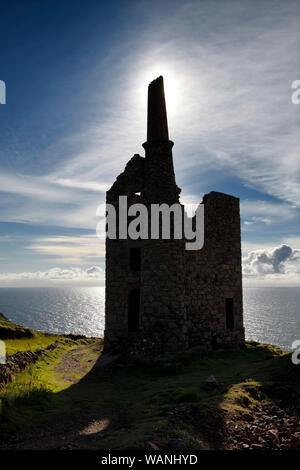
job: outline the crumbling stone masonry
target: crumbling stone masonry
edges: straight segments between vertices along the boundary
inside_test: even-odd
[[[106,262],[105,351],[126,350],[147,354],[172,353],[196,346],[211,348],[242,346],[244,341],[242,294],[241,255],[239,198],[216,192],[205,194],[202,203],[205,209],[204,246],[200,250],[186,251],[184,239],[156,240],[106,239]],[[159,77],[150,84],[148,90],[148,111],[147,142],[143,144],[146,158],[136,155],[132,157],[107,194],[107,202],[118,208],[119,195],[128,196],[128,205],[139,202],[150,208],[151,203],[179,203],[180,190],[175,181],[172,152],[173,142],[169,140],[163,78]]]

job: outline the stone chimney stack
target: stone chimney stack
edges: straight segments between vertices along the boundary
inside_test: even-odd
[[[166,106],[164,91],[163,77],[161,76],[149,83],[148,92],[147,138],[147,141],[143,145],[146,157],[145,162],[145,185],[142,193],[146,201],[150,203],[163,203],[172,204],[179,201],[180,188],[177,187],[175,179],[172,150],[174,143],[169,139]]]
[[[148,108],[147,131],[147,142],[169,141],[168,128],[166,107],[164,90],[164,86],[163,77],[161,76],[151,82],[148,87]]]

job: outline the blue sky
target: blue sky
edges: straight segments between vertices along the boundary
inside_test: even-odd
[[[102,284],[104,277],[104,243],[95,237],[97,206],[104,201],[105,192],[134,153],[144,154],[141,145],[146,139],[146,106],[147,84],[159,75],[164,74],[170,137],[174,142],[174,160],[177,182],[182,189],[182,202],[200,202],[203,193],[215,190],[235,195],[241,198],[242,231],[245,283],[253,285],[296,285],[299,280],[299,127],[300,107],[291,102],[291,83],[299,78],[300,3],[296,1],[207,1],[82,1],[27,1],[1,2],[0,35],[1,60],[0,77],[7,85],[6,105],[0,105],[1,144],[0,151],[0,286],[49,285],[60,283]]]

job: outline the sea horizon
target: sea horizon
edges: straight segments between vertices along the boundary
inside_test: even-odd
[[[33,329],[49,333],[66,334],[80,334],[92,337],[102,337],[104,329],[104,310],[105,290],[104,286],[28,286],[24,287],[0,287],[0,312],[12,321]],[[244,308],[244,322],[246,339],[276,345],[285,350],[292,350],[292,345],[295,340],[300,339],[300,320],[298,309],[300,302],[300,288],[296,286],[283,286],[277,287],[267,286],[261,287],[243,286]]]

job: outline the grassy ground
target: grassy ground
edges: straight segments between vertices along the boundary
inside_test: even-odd
[[[41,348],[45,348],[56,341],[62,338],[60,335],[50,335],[27,328],[13,323],[8,320],[0,312],[0,339],[5,340],[6,350],[6,355],[11,355],[19,351],[26,351],[28,350],[33,351]]]
[[[7,355],[11,355],[19,351],[34,351],[38,349],[43,349],[61,339],[61,335],[46,335],[36,330],[31,338],[24,338],[17,340],[9,339],[5,341],[6,347],[6,351]]]
[[[249,342],[244,350],[232,351],[205,351],[196,349],[168,358],[154,359],[132,358],[128,361],[119,360],[106,369],[99,365],[103,341],[94,339],[76,340],[61,338],[57,348],[40,359],[1,391],[1,417],[0,432],[3,448],[34,449],[76,448],[123,449],[167,448],[170,439],[182,438],[183,449],[197,449],[226,448],[226,444],[219,444],[218,435],[226,432],[228,417],[254,412],[260,406],[268,406],[277,401],[289,405],[299,387],[299,369],[292,364],[290,354],[281,352],[278,348]],[[211,375],[215,376],[220,384],[217,388],[207,388],[203,382]],[[18,348],[19,341],[23,347],[22,339],[12,340],[11,349]]]

